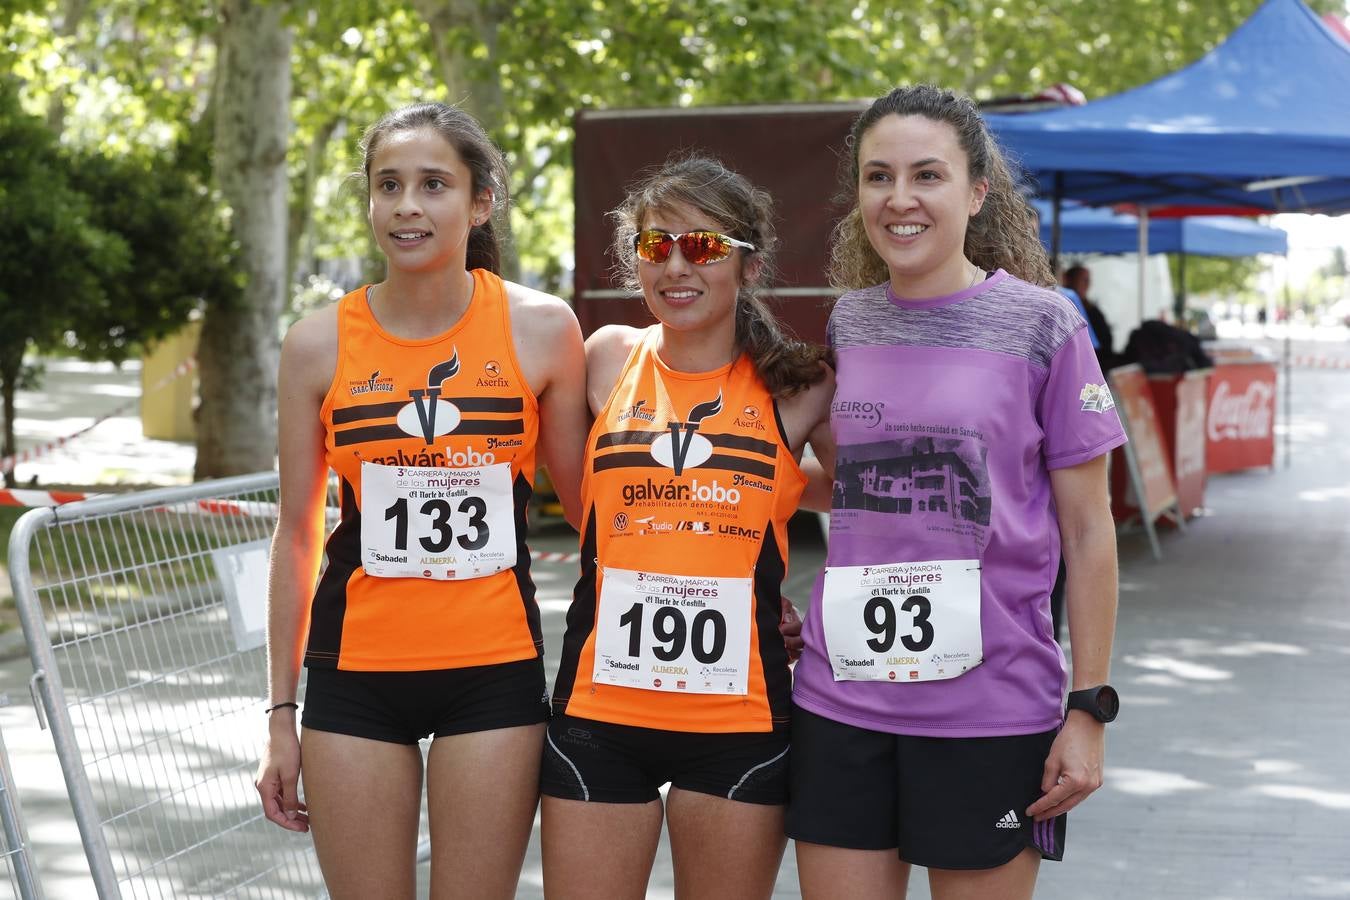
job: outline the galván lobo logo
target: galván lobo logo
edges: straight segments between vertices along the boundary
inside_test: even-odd
[[[448,401],[439,399],[444,381],[454,377],[459,371],[460,366],[456,348],[450,359],[432,367],[428,375],[428,385],[426,389],[415,388],[409,390],[411,401],[398,411],[396,421],[399,429],[410,435],[422,437],[429,446],[438,437],[452,432],[459,426],[462,417],[459,409]]]
[[[711,442],[705,437],[696,433],[701,422],[720,413],[723,408],[721,390],[714,400],[697,404],[692,408],[686,422],[668,422],[669,434],[663,434],[653,441],[650,452],[653,458],[663,466],[673,469],[675,475],[680,475],[685,468],[694,468],[705,462],[711,457],[713,449]]]

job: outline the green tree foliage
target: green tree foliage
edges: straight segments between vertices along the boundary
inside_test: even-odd
[[[144,343],[173,333],[208,301],[227,307],[238,301],[241,289],[234,271],[229,236],[215,200],[193,171],[181,169],[176,158],[167,153],[143,151],[113,156],[94,151],[75,151],[70,177],[71,185],[91,199],[91,223],[123,240],[130,251],[125,271],[103,285],[102,302],[83,308],[77,326],[71,328],[67,345],[88,358],[119,362],[140,351]]]
[[[1185,293],[1189,297],[1208,295],[1240,298],[1246,300],[1254,297],[1257,277],[1267,264],[1261,257],[1228,258],[1204,257],[1188,255],[1185,261],[1184,282]],[[1176,254],[1168,254],[1168,262],[1173,285],[1180,291],[1182,284],[1180,257]]]
[[[71,163],[43,121],[22,111],[8,78],[0,81],[0,395],[3,399],[4,421],[3,456],[14,453],[14,394],[23,369],[23,356],[30,344],[49,347],[60,344],[69,326],[78,320],[82,305],[106,303],[105,284],[127,270],[129,251],[125,241],[91,223],[91,201],[72,186],[67,175]],[[5,472],[6,484],[13,485],[13,471]]]
[[[293,35],[287,254],[292,281],[316,295],[351,283],[314,287],[309,278],[333,260],[366,259],[365,277],[379,277],[364,221],[365,195],[350,175],[357,167],[356,141],[362,129],[391,107],[426,98],[464,103],[487,123],[513,163],[514,243],[525,279],[564,294],[571,247],[571,124],[579,109],[840,100],[872,97],[899,83],[923,80],[952,86],[984,100],[1068,81],[1093,99],[1133,87],[1190,63],[1219,42],[1259,6],[1261,0],[970,0],[802,2],[798,0],[726,0],[701,4],[654,0],[325,0],[286,0],[287,22]],[[212,127],[221,0],[0,0],[0,70],[15,74],[27,110],[59,126],[63,143],[113,156],[167,152],[202,185],[210,184],[214,139]],[[212,222],[229,213],[213,192],[202,216]],[[1313,0],[1314,9],[1343,11],[1340,0]],[[1197,292],[1206,281],[1199,264],[1187,272]],[[1221,264],[1239,280],[1241,264]],[[227,290],[207,302],[230,302]]]
[[[0,84],[0,248],[0,381],[5,403],[5,455],[13,452],[13,391],[20,379],[26,350],[74,352],[86,358],[119,362],[140,351],[141,345],[176,331],[206,297],[225,303],[239,295],[218,208],[203,186],[164,152],[142,151],[114,156],[98,150],[61,148],[43,120],[20,110],[15,91]]]

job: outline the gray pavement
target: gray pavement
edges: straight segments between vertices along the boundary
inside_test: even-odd
[[[1174,898],[1203,900],[1350,897],[1350,781],[1345,774],[1350,730],[1350,413],[1350,371],[1294,371],[1292,465],[1211,478],[1207,494],[1208,515],[1194,521],[1187,533],[1162,536],[1163,561],[1154,562],[1141,533],[1121,539],[1121,598],[1113,677],[1123,696],[1123,712],[1109,730],[1106,786],[1071,816],[1066,862],[1043,865],[1037,896],[1048,900]],[[38,730],[26,687],[31,671],[24,656],[0,663],[0,689],[12,702],[0,710],[0,724],[27,817],[30,838],[49,898],[88,897],[92,892],[48,734]],[[73,446],[57,480],[71,482],[111,458],[135,460],[124,479],[148,483],[160,464],[156,454],[118,448],[107,423]],[[546,562],[537,566],[549,663],[555,667],[574,567]],[[788,593],[802,605],[824,549],[807,520],[795,535]],[[537,835],[530,848],[518,896],[542,897]],[[668,847],[662,845],[648,897],[674,897]],[[573,550],[574,536],[554,527],[533,540],[536,550]],[[775,896],[797,896],[795,868],[789,846]],[[168,477],[185,478],[191,458],[166,454]],[[922,871],[916,871],[909,898],[928,897]],[[1316,351],[1350,358],[1350,346],[1323,344]]]

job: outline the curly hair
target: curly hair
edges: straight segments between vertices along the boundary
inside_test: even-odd
[[[452,146],[471,173],[471,184],[474,197],[490,191],[494,214],[508,203],[508,170],[504,157],[475,118],[460,108],[442,103],[428,102],[407,106],[388,112],[364,132],[359,145],[363,155],[362,170],[368,191],[370,167],[375,154],[387,138],[393,134],[425,128],[432,129]],[[466,259],[466,269],[483,268],[500,275],[501,247],[490,217],[470,230]]]
[[[790,396],[825,378],[826,348],[788,337],[759,291],[771,272],[771,259],[779,243],[773,224],[772,197],[714,158],[694,155],[672,158],[659,167],[644,172],[619,207],[609,213],[616,225],[612,251],[618,263],[617,272],[626,289],[641,295],[634,238],[651,211],[671,212],[676,205],[688,206],[717,223],[732,237],[753,244],[759,265],[753,278],[743,278],[736,297],[736,344],[750,356],[762,380],[776,399]]]
[[[899,87],[873,102],[855,121],[847,141],[848,167],[841,166],[841,198],[854,202],[851,211],[834,227],[828,273],[833,286],[846,290],[879,284],[890,280],[889,269],[868,240],[856,200],[860,173],[858,155],[862,139],[871,128],[888,115],[919,116],[950,125],[967,157],[970,180],[988,179],[988,189],[981,210],[969,219],[964,242],[964,255],[978,267],[990,271],[1001,268],[1030,283],[1050,287],[1054,282],[1046,253],[1040,242],[1035,211],[1018,191],[1008,163],[971,99],[928,84]]]

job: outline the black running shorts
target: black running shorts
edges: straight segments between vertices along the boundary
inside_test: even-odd
[[[794,705],[787,833],[795,840],[851,849],[872,850],[897,849],[901,860],[926,867],[945,869],[985,869],[1006,864],[1027,847],[1035,847],[1045,859],[1062,860],[1066,831],[1066,815],[1039,824],[1024,814],[1027,807],[1040,798],[1043,768],[1057,731],[1007,737],[947,738],[909,736],[873,731],[821,717]]]
[[[645,803],[659,798],[658,788],[667,782],[678,788],[756,804],[779,805],[786,803],[788,740],[787,730],[758,733],[692,733],[649,729],[559,715],[550,722],[544,752],[541,776],[541,793],[557,798],[616,803]]]
[[[440,670],[404,672],[363,672],[311,667],[308,671],[302,726],[310,729],[403,744],[414,744],[430,734],[436,737],[542,723],[548,721],[550,710],[542,661],[537,657],[516,662]]]

